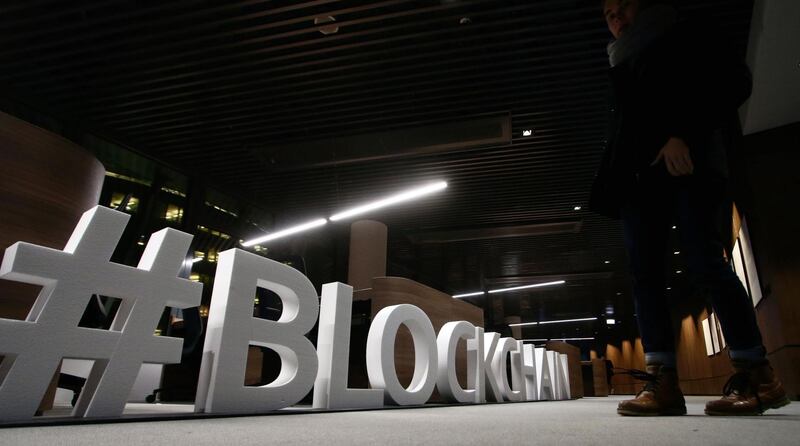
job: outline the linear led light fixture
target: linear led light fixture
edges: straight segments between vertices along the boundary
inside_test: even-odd
[[[597,317],[591,317],[589,318],[583,318],[563,320],[544,321],[536,322],[517,323],[509,324],[508,323],[509,327],[527,326],[534,325],[540,325],[561,323],[578,322],[584,321],[597,320]]]
[[[517,327],[528,326],[537,325],[540,323],[538,322],[528,322],[524,323],[516,323],[508,324],[510,328],[511,327]]]
[[[595,320],[599,319],[596,317],[591,317],[587,318],[582,318],[572,319],[562,320],[544,321],[540,321],[539,324],[541,325],[550,324],[563,323],[578,322]]]
[[[527,342],[545,342],[550,340],[548,339],[522,339],[522,341]]]
[[[482,291],[480,292],[476,292],[461,294],[451,296],[454,298],[461,298],[477,296],[482,295],[485,293]]]
[[[440,191],[447,187],[447,182],[442,181],[406,191],[377,201],[360,206],[335,214],[328,219],[331,221],[336,221],[348,218],[353,216],[407,201]]]
[[[321,226],[326,224],[328,220],[321,218],[299,225],[279,231],[257,238],[249,240],[242,243],[242,246],[248,247],[265,242],[297,233]]]
[[[550,339],[553,341],[580,341],[595,340],[595,338],[593,337],[577,337],[573,338],[566,338]]]
[[[513,291],[525,289],[541,287],[557,285],[563,284],[565,283],[564,279],[559,281],[547,282],[521,286],[514,287],[501,289],[489,290],[488,293],[492,294],[496,293]]]

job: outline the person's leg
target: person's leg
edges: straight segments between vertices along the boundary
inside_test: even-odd
[[[686,413],[685,402],[678,385],[675,360],[675,349],[670,310],[665,294],[664,261],[671,217],[669,204],[670,198],[660,189],[655,189],[647,193],[643,192],[638,200],[624,207],[622,211],[623,225],[633,281],[633,292],[638,324],[645,352],[647,373],[631,372],[634,377],[647,381],[643,390],[633,399],[620,402],[617,410],[619,414],[630,416],[681,415]]]
[[[656,204],[650,201],[643,201],[625,206],[622,211],[622,219],[630,271],[633,279],[632,288],[639,330],[641,336],[646,357],[646,364],[657,363],[675,367],[675,348],[669,307],[665,294],[664,261],[670,221],[669,206],[664,203]],[[661,201],[654,196],[651,201]]]
[[[765,356],[761,335],[756,320],[751,300],[738,277],[724,257],[725,237],[733,237],[730,229],[723,233],[724,229],[731,227],[732,207],[726,197],[725,184],[721,181],[715,181],[694,179],[678,192],[676,213],[678,217],[679,232],[690,278],[694,284],[707,290],[711,298],[712,306],[720,322],[732,359],[763,360]]]
[[[781,384],[774,376],[765,356],[765,352],[751,301],[743,285],[723,256],[724,237],[731,237],[730,227],[732,208],[726,198],[724,183],[693,179],[680,193],[676,202],[680,233],[689,271],[694,282],[708,290],[715,311],[730,349],[730,355],[736,372],[726,385],[723,399],[709,402],[706,406],[706,413],[712,415],[748,415],[761,413],[765,410],[786,405],[789,401]]]

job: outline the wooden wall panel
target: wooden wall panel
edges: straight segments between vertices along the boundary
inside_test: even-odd
[[[87,151],[59,136],[4,113],[0,112],[0,253],[16,241],[24,241],[57,249],[63,249],[82,213],[98,203],[105,173],[102,164]],[[40,287],[0,279],[0,317],[14,319],[25,319],[38,294]],[[55,380],[44,399],[40,410],[50,410],[55,392]]]
[[[619,346],[608,344],[606,348],[605,358],[611,360],[615,369],[635,369],[644,370],[645,366],[643,348],[640,337],[633,340],[623,340]],[[612,377],[612,389],[609,390],[614,394],[636,394],[641,388],[642,384],[628,375],[616,373]]]
[[[728,354],[727,348],[712,356],[707,355],[702,325],[702,321],[708,317],[708,311],[704,310],[697,316],[686,316],[681,322],[680,332],[676,344],[678,363],[678,371],[681,388],[685,394],[694,395],[720,395],[724,384],[733,373]]]
[[[800,196],[800,182],[797,171],[800,160],[800,122],[790,125],[746,136],[741,152],[738,175],[741,192],[737,198],[738,209],[746,219],[750,234],[754,256],[764,297],[756,308],[757,318],[771,363],[791,398],[797,400],[800,395],[800,239],[799,229],[800,209],[796,203],[796,197]]]

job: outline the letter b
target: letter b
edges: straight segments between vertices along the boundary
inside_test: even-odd
[[[314,347],[305,336],[313,327],[320,309],[315,289],[309,280],[297,270],[277,262],[233,248],[220,254],[213,293],[196,400],[196,410],[211,413],[235,412],[240,413],[267,411],[283,408],[299,402],[312,388],[318,370],[318,361]],[[281,359],[280,375],[271,383],[258,387],[244,387],[244,377],[249,344],[267,347],[277,352]],[[258,286],[277,293],[283,303],[283,312],[277,322],[252,317],[254,299]]]

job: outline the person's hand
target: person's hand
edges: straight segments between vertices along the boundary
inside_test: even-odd
[[[655,166],[659,161],[663,160],[668,171],[673,176],[683,176],[692,174],[694,168],[689,149],[683,140],[675,137],[671,137],[660,151],[651,166]]]

